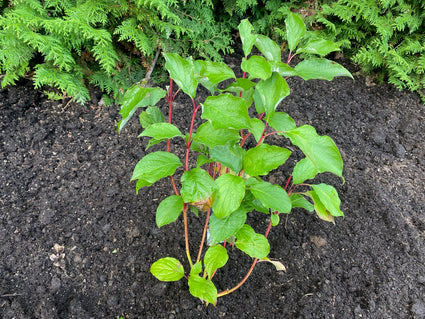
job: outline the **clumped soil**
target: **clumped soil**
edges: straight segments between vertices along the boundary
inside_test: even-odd
[[[184,243],[181,220],[158,230],[155,223],[155,213],[158,203],[172,192],[167,178],[135,195],[135,184],[129,182],[134,166],[145,153],[146,142],[137,138],[140,129],[135,118],[119,136],[116,124],[120,119],[118,106],[100,106],[96,94],[88,105],[47,101],[41,90],[34,90],[29,82],[23,81],[16,87],[0,89],[0,208],[0,318],[64,318],[206,318],[425,318],[425,108],[417,95],[399,91],[388,85],[372,85],[361,76],[354,79],[338,78],[331,82],[290,80],[292,95],[283,101],[280,110],[288,112],[299,124],[312,124],[319,133],[331,136],[340,148],[345,164],[345,182],[326,173],[318,179],[337,186],[346,218],[338,218],[335,225],[320,220],[312,214],[296,209],[290,215],[281,217],[283,222],[270,233],[271,258],[283,261],[287,272],[277,272],[271,264],[259,263],[244,286],[232,294],[219,299],[216,307],[206,306],[189,294],[185,280],[175,283],[160,283],[149,272],[150,265],[160,257],[171,256],[184,260]],[[215,277],[219,290],[232,287],[246,274],[252,260],[231,250],[232,263]],[[175,123],[187,128],[191,103],[180,93],[175,110]],[[247,221],[259,232],[264,232],[268,223],[264,214],[252,213]],[[189,227],[194,232],[192,250],[195,251],[202,224],[191,214]],[[289,173],[286,165],[272,172],[271,179],[283,185]]]

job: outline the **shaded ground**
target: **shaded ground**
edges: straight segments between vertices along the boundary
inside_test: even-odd
[[[299,124],[311,124],[322,134],[329,134],[339,146],[345,162],[345,185],[337,178],[326,175],[320,178],[338,187],[346,218],[337,220],[336,227],[302,211],[295,210],[270,236],[271,257],[281,260],[287,268],[287,273],[278,273],[268,264],[259,264],[246,284],[236,292],[219,300],[217,307],[207,307],[189,295],[185,282],[160,283],[148,272],[151,262],[168,255],[184,260],[184,244],[181,221],[157,230],[155,223],[155,209],[160,200],[171,193],[167,179],[136,196],[130,178],[134,166],[144,154],[144,144],[137,137],[137,119],[119,137],[117,131],[118,107],[98,106],[95,95],[90,106],[70,105],[47,101],[41,91],[34,91],[27,82],[0,90],[0,318],[115,318],[120,315],[131,318],[425,318],[425,107],[416,95],[398,91],[388,86],[367,86],[364,78],[349,79],[341,78],[332,82],[291,80],[292,95],[281,105]],[[231,264],[233,268],[216,276],[220,290],[232,286],[242,278],[249,267],[250,259],[244,256]],[[265,231],[266,222],[252,213],[248,220],[259,231]],[[283,183],[287,176],[283,166],[271,175],[278,182]],[[197,234],[202,224],[191,217],[189,227]],[[185,114],[182,95],[175,111]],[[184,121],[176,115],[176,121]]]

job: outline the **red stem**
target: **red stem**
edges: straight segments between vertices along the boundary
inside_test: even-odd
[[[192,99],[193,109],[194,107],[193,111],[190,129],[189,134],[189,138],[187,143],[186,156],[185,164],[186,170],[187,172],[189,169],[189,164],[188,166],[189,158],[189,154],[190,148],[192,141],[191,139],[192,135],[195,117],[200,105],[196,107],[196,105],[194,99]]]
[[[284,188],[285,192],[286,191],[292,178],[292,175],[290,175],[288,179]]]

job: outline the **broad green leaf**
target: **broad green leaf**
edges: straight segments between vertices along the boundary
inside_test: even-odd
[[[290,213],[292,207],[290,198],[284,189],[277,185],[270,184],[270,183],[258,180],[254,178],[249,178],[246,182],[246,184],[253,195],[266,207],[270,208],[274,211],[277,211],[281,213]]]
[[[197,275],[191,275],[188,280],[189,288],[190,293],[194,296],[208,303],[215,304],[217,300],[217,290],[213,283],[210,281]]]
[[[268,37],[263,35],[257,35],[257,38],[255,44],[256,46],[259,50],[265,57],[268,61],[281,61],[281,50],[279,45],[278,45],[272,40]]]
[[[228,256],[226,248],[219,244],[212,246],[206,251],[204,259],[205,270],[208,275],[210,279],[215,270],[224,266],[227,262],[229,257]]]
[[[316,54],[321,56],[325,56],[331,52],[338,51],[340,50],[338,46],[333,42],[329,40],[321,39],[315,39],[307,42],[305,46],[302,47],[297,50],[297,53],[301,53]]]
[[[184,172],[181,178],[182,186],[181,191],[181,195],[185,203],[192,203],[203,202],[212,200],[217,188],[216,184],[209,174],[204,170],[200,168],[194,168],[194,169]]]
[[[340,204],[341,202],[339,198],[338,194],[336,190],[333,186],[321,183],[321,184],[316,185],[312,185],[312,187],[322,203],[332,216],[344,216],[343,212],[340,209]]]
[[[184,136],[176,126],[172,124],[163,122],[164,123],[155,123],[146,128],[138,137],[142,137],[146,136],[151,137],[159,141],[170,139],[174,137],[180,137],[184,138]]]
[[[210,149],[210,155],[211,159],[222,164],[227,167],[231,169],[234,173],[239,173],[242,168],[243,157],[245,153],[245,150],[241,148],[238,144],[231,145],[227,144],[225,145],[219,145],[214,147]]]
[[[156,212],[156,221],[158,228],[176,221],[183,209],[183,200],[181,196],[171,195],[163,200],[159,205]]]
[[[236,97],[229,93],[225,93],[217,96],[209,96],[205,101],[203,105],[203,112],[201,118],[209,120],[215,129],[225,129],[229,128],[238,129],[250,128],[250,119],[245,102],[242,98]]]
[[[337,147],[333,141],[329,136],[322,136],[318,135],[314,127],[308,125],[304,125],[286,132],[285,136],[289,138],[294,145],[298,146],[315,167],[319,173],[326,172],[330,172],[338,176],[342,177],[343,164],[341,156]],[[309,164],[306,160],[301,164],[308,168]],[[303,179],[297,177],[297,182]]]
[[[247,211],[241,207],[226,217],[219,219],[213,214],[210,216],[209,227],[210,231],[210,235],[209,240],[211,245],[221,242],[235,235],[245,223],[247,216]]]
[[[293,183],[296,184],[300,184],[309,179],[313,179],[319,172],[318,170],[312,162],[308,157],[305,158],[298,161],[293,170]]]
[[[315,191],[310,191],[306,193],[306,194],[311,197],[314,203],[314,209],[320,219],[334,223],[334,218],[326,208]]]
[[[182,165],[179,158],[174,154],[162,151],[151,153],[143,157],[137,164],[133,172],[131,180],[142,179],[149,183],[153,183],[163,178],[174,174],[175,170]]]
[[[215,180],[215,182],[218,188],[216,198],[212,206],[215,215],[219,220],[229,215],[233,212],[238,209],[240,205],[245,194],[245,183],[242,177],[237,176],[230,174],[223,174]]]
[[[140,114],[139,118],[142,128],[146,128],[151,125],[155,123],[160,123],[164,122],[164,116],[157,106],[151,106],[146,109],[146,111],[144,111]]]
[[[269,61],[269,63],[271,67],[273,72],[275,72],[279,73],[282,77],[295,76],[297,75],[297,72],[291,67],[285,63],[281,61]]]
[[[296,128],[296,124],[294,120],[286,113],[282,112],[275,112],[269,119],[269,125],[274,129],[279,132],[285,132],[293,129]],[[283,133],[277,133],[280,135]]]
[[[235,246],[253,258],[263,259],[269,254],[270,250],[269,243],[267,239],[264,235],[255,233],[251,226],[246,224],[237,232],[236,236],[237,240],[236,241]]]
[[[236,78],[233,70],[228,67],[225,63],[221,62],[214,62],[210,61],[196,60],[195,62],[198,66],[200,73],[200,77],[206,77],[213,86],[221,82],[231,78]]]
[[[270,64],[268,63],[264,57],[253,55],[255,56],[251,56],[248,60],[244,59],[242,62],[241,67],[243,71],[249,73],[251,79],[255,78],[259,78],[265,80],[269,78],[271,76],[272,72]]]
[[[262,120],[255,118],[251,118],[251,127],[249,130],[254,136],[256,141],[258,142],[260,139],[264,131],[265,125],[265,124]]]
[[[184,59],[177,54],[171,53],[163,53],[166,60],[165,68],[167,69],[171,77],[183,91],[187,94],[192,98],[195,98],[197,86],[198,84],[195,77],[195,73],[194,64],[192,59]]]
[[[219,145],[232,144],[237,143],[240,139],[239,131],[235,129],[215,129],[209,121],[199,126],[199,127],[194,138],[194,141],[205,145],[211,148],[213,148]]]
[[[211,163],[214,161],[212,160],[206,156],[202,154],[200,154],[197,159],[197,167],[200,167],[205,164]]]
[[[291,154],[291,152],[287,149],[276,146],[272,146],[267,144],[262,144],[248,150],[243,159],[243,168],[246,173],[251,176],[266,175],[272,170],[276,168],[285,163]]]
[[[272,76],[269,79],[260,81],[256,87],[256,91],[260,96],[262,101],[262,105],[264,105],[266,114],[267,121],[273,115],[276,108],[283,99],[290,94],[290,90],[288,85],[284,78],[279,74],[277,72],[273,72]]]
[[[124,95],[121,109],[119,113],[122,115],[122,120],[118,124],[118,131],[120,132],[125,125],[139,107],[145,107],[154,105],[161,99],[166,95],[166,91],[160,88],[144,87],[138,85],[134,85]]]
[[[296,71],[298,76],[299,76],[305,80],[316,79],[322,79],[330,81],[335,77],[340,76],[345,76],[349,77],[353,79],[353,77],[349,71],[339,64],[335,62],[322,58],[315,58],[311,59],[305,60],[295,66]]]
[[[184,269],[181,263],[177,259],[170,257],[165,257],[167,258],[162,258],[157,261],[153,263],[150,269],[151,273],[158,279],[161,281],[177,281],[181,279],[184,275]]]
[[[256,35],[252,34],[253,28],[251,24],[247,19],[243,19],[240,23],[238,27],[243,47],[244,55],[247,56],[249,55],[252,49],[252,48],[256,41],[257,37]]]
[[[290,196],[290,197],[292,204],[292,206],[293,208],[298,207],[303,208],[310,212],[312,212],[314,211],[314,207],[303,195],[299,194],[294,194]]]
[[[280,220],[280,218],[278,214],[271,214],[272,227],[273,226],[277,226],[279,224]]]
[[[300,15],[290,12],[285,20],[287,36],[288,44],[290,51],[294,51],[302,37],[304,37],[304,36],[306,32],[306,27],[302,18]]]
[[[254,196],[249,190],[250,189],[246,189],[246,194],[243,203],[243,207],[248,211],[257,210],[255,211],[261,212],[265,214],[269,214],[270,213],[270,209],[266,207],[256,198]]]

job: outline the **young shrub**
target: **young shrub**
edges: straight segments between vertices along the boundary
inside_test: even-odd
[[[172,257],[161,258],[151,266],[151,273],[161,281],[175,281],[185,278],[192,295],[208,303],[216,304],[217,299],[238,289],[247,279],[259,261],[271,262],[279,270],[286,269],[281,262],[268,260],[270,246],[267,239],[271,228],[278,225],[281,214],[289,214],[294,207],[302,207],[326,221],[333,222],[335,217],[343,216],[337,191],[334,187],[323,183],[317,184],[311,181],[319,173],[330,172],[342,178],[343,163],[337,147],[330,137],[318,135],[313,126],[305,125],[297,127],[293,119],[286,113],[276,110],[282,100],[291,93],[285,78],[295,76],[305,79],[322,79],[331,80],[337,76],[352,76],[344,67],[321,56],[338,49],[332,42],[323,40],[303,41],[307,30],[300,15],[290,13],[286,20],[289,55],[286,63],[281,62],[281,47],[266,36],[253,33],[253,26],[246,20],[241,21],[239,29],[245,56],[241,62],[241,67],[244,72],[242,78],[237,78],[232,70],[225,63],[195,60],[172,53],[163,53],[170,78],[170,84],[167,91],[157,87],[133,86],[125,95],[121,110],[122,119],[117,126],[120,132],[138,108],[146,109],[140,115],[143,131],[139,136],[150,138],[148,146],[167,141],[165,150],[149,153],[137,163],[131,180],[137,181],[136,188],[148,187],[163,178],[169,178],[174,194],[164,199],[159,205],[156,212],[156,222],[159,228],[183,218],[186,256],[190,268],[185,269],[182,262]],[[229,257],[227,251],[232,244],[238,249],[250,256],[253,261],[246,276],[235,287],[219,292],[213,282],[216,271],[226,265]],[[290,149],[267,144],[270,135],[277,135],[287,139],[305,155],[295,166],[284,185],[273,184],[263,180],[270,172],[285,163],[292,153]],[[173,124],[173,101],[180,90],[188,96],[188,111],[180,114],[190,118],[190,128],[186,133]],[[205,222],[200,245],[194,257],[189,242],[188,214],[190,210],[197,212],[189,218],[203,218]],[[247,212],[258,211],[269,219],[268,228],[264,234],[259,233],[246,223]],[[170,139],[181,139],[184,143],[184,158],[179,157],[171,151]],[[317,56],[302,61],[293,67],[291,63],[294,56],[303,51]],[[168,101],[169,113],[167,122],[156,104],[164,97]],[[198,84],[204,86],[211,94],[201,103],[196,97]],[[176,183],[176,170],[182,167],[184,171],[180,178],[180,183]],[[248,138],[255,140],[254,147],[246,148]],[[254,45],[262,55],[250,55]],[[198,154],[196,162],[190,162],[190,153]],[[195,120],[199,113],[202,120],[199,126],[195,127]],[[220,83],[227,80],[233,80],[224,89]]]

